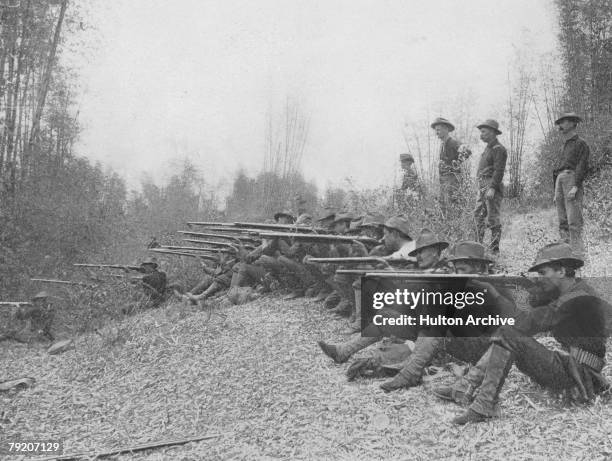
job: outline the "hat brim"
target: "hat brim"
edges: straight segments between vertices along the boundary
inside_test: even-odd
[[[447,259],[448,262],[467,261],[472,261],[488,263],[494,263],[494,261],[490,259],[486,258],[468,257],[452,257]]]
[[[425,248],[434,247],[438,247],[442,250],[446,249],[449,245],[449,242],[439,241],[438,242],[434,242],[430,244],[425,245],[416,248],[407,255],[412,256],[416,256],[417,253],[421,250]]]
[[[484,128],[488,128],[494,131],[497,135],[501,135],[503,133],[500,130],[490,125],[485,124],[481,124],[476,127],[479,129]]]
[[[584,120],[581,117],[577,116],[563,116],[565,117],[561,117],[555,121],[555,125],[559,125],[563,120],[572,120],[578,123],[580,123]]]
[[[155,268],[159,267],[158,266],[158,264],[154,262],[145,262],[140,264],[141,267],[148,265],[153,266]]]
[[[435,122],[430,125],[430,126],[433,130],[438,125],[443,125],[449,128],[450,133],[451,132],[455,130],[455,126],[448,122]]]
[[[403,230],[393,227],[383,224],[383,228],[388,228],[386,229],[394,230],[401,233],[402,235],[406,236],[409,240],[413,240],[413,238],[408,234],[403,231]]]
[[[532,266],[528,270],[528,272],[536,272],[542,267],[556,263],[569,263],[573,265],[576,270],[584,265],[584,261],[578,258],[567,257],[565,258],[555,258],[544,260],[538,261]]]

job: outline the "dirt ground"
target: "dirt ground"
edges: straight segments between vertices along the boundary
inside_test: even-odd
[[[365,379],[348,383],[344,373],[349,365],[336,365],[319,351],[316,340],[343,341],[345,322],[329,315],[319,303],[302,299],[287,302],[273,295],[239,306],[218,307],[208,323],[205,313],[177,304],[146,312],[114,322],[95,332],[76,337],[74,349],[53,357],[47,354],[44,345],[26,345],[7,342],[0,344],[0,363],[4,364],[3,379],[29,375],[37,380],[32,389],[0,394],[0,441],[46,438],[63,439],[66,453],[98,450],[153,441],[209,434],[219,435],[214,439],[114,458],[198,460],[203,459],[541,459],[612,459],[612,402],[597,401],[593,405],[567,408],[513,368],[502,394],[501,417],[490,422],[459,428],[449,422],[462,408],[437,400],[430,391],[431,384],[453,379],[444,373],[427,381],[422,387],[385,394],[379,387],[383,379]],[[533,259],[519,243],[527,241],[526,229],[517,219],[504,241],[509,261]],[[612,382],[612,369],[608,365],[604,373]],[[537,225],[528,231],[537,234]]]

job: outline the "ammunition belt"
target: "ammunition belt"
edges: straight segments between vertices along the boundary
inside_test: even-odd
[[[588,366],[598,372],[602,370],[605,364],[604,359],[592,353],[577,347],[572,346],[570,349],[570,354],[577,362]]]

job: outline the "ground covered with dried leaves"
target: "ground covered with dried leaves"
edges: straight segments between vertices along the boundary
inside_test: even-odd
[[[336,365],[319,351],[316,340],[344,341],[345,321],[336,319],[312,300],[285,301],[273,295],[243,305],[218,307],[209,322],[206,313],[178,304],[136,314],[75,338],[74,348],[56,356],[47,355],[44,345],[0,344],[3,378],[30,376],[37,380],[32,388],[0,395],[0,441],[46,438],[63,439],[66,452],[83,452],[205,434],[219,434],[216,439],[118,457],[114,459],[429,459],[452,458],[487,459],[612,459],[612,402],[597,401],[592,405],[567,408],[514,369],[502,393],[501,418],[486,423],[459,428],[449,422],[462,408],[438,400],[430,393],[431,384],[453,379],[443,372],[428,379],[422,387],[385,394],[379,387],[383,379],[366,379],[348,383],[344,374],[349,365]],[[605,374],[612,381],[612,369],[608,365]]]

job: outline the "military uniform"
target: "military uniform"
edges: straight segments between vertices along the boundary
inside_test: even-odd
[[[485,231],[487,227],[491,230],[490,250],[498,254],[502,228],[500,216],[503,193],[503,180],[507,157],[506,148],[495,139],[486,145],[477,169],[478,194],[477,203],[474,212],[477,239],[481,244],[484,240]],[[489,120],[478,126],[492,128],[498,134],[502,134],[497,128],[498,124],[493,120]],[[494,196],[490,199],[486,195],[489,189],[494,189]]]
[[[481,421],[495,414],[495,408],[499,395],[512,364],[539,384],[558,392],[566,392],[572,397],[580,401],[587,401],[610,387],[601,373],[605,363],[606,343],[605,312],[606,304],[584,280],[576,279],[563,291],[557,300],[519,315],[515,326],[506,326],[499,328],[492,338],[490,347],[462,382],[455,383],[455,392],[459,388],[465,403],[472,401],[468,411],[453,421],[458,424]],[[541,250],[531,271],[536,271],[545,266],[556,262],[568,267],[581,267],[582,261],[574,256],[568,244],[549,244]],[[535,333],[549,331],[567,352],[552,351],[531,337]],[[443,388],[438,394],[445,399],[450,394]]]
[[[145,294],[149,296],[154,306],[157,305],[164,300],[166,292],[167,278],[166,274],[163,272],[158,270],[158,264],[153,258],[149,258],[142,263],[141,262],[141,267],[148,265],[152,267],[153,271],[144,275],[141,280],[141,281]]]
[[[583,225],[582,207],[583,203],[583,182],[587,173],[590,151],[588,144],[577,134],[565,141],[561,155],[560,161],[553,173],[555,203],[559,222],[559,231],[561,239],[572,246],[575,252],[583,253],[582,233]],[[555,122],[557,126],[563,119],[571,119],[580,122],[580,117],[571,113],[564,115]],[[574,187],[578,188],[573,199],[568,196],[569,192]]]

